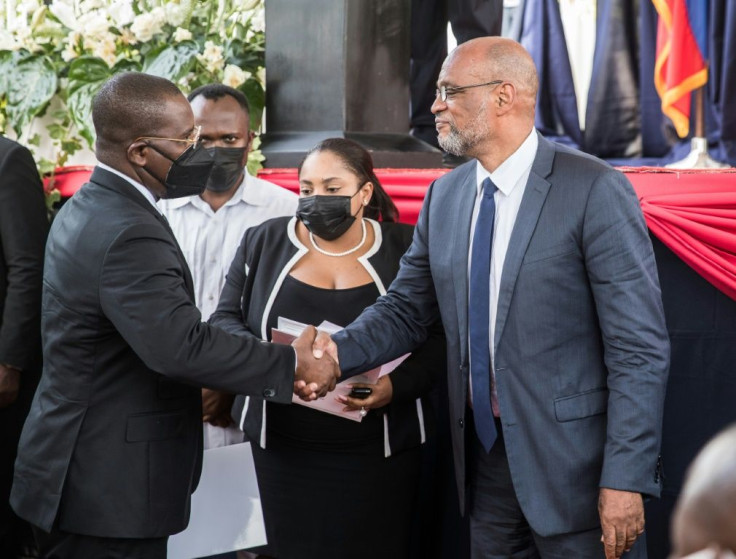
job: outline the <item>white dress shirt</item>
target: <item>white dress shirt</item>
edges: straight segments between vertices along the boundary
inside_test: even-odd
[[[502,163],[494,172],[490,173],[478,163],[476,169],[477,193],[472,217],[468,264],[469,275],[473,235],[481,201],[482,183],[488,176],[498,189],[493,196],[496,208],[493,230],[490,277],[489,341],[491,369],[493,369],[495,327],[499,292],[503,266],[509,243],[538,146],[538,136],[534,129],[515,152]],[[492,382],[492,406],[495,417],[499,415],[495,382]],[[472,379],[470,385],[471,392],[470,399],[472,403]]]
[[[169,222],[188,264],[193,277],[196,304],[202,314],[202,320],[207,320],[217,307],[220,295],[225,282],[225,278],[246,230],[271,218],[295,215],[298,199],[297,195],[277,185],[250,175],[246,171],[243,181],[232,197],[216,212],[199,196],[159,201],[159,206]],[[204,428],[204,448],[214,448],[242,442],[244,433],[235,425],[224,429],[205,423]]]
[[[159,205],[170,224],[190,268],[194,282],[196,303],[202,314],[202,319],[206,321],[216,309],[228,270],[246,230],[274,217],[295,215],[298,199],[297,195],[281,187],[246,173],[242,182],[232,197],[216,213],[199,195],[179,199],[161,200]]]

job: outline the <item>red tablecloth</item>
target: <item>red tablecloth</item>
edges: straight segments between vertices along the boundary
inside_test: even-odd
[[[628,177],[638,194],[646,221],[652,233],[702,276],[730,297],[736,300],[736,169],[705,171],[679,171],[657,168],[637,168],[621,168]],[[443,169],[378,169],[377,176],[398,207],[402,222],[415,224],[427,188],[432,181],[448,171]],[[58,172],[55,185],[64,197],[71,196],[88,177],[91,167],[80,167]],[[263,169],[258,176],[298,193],[296,169]]]

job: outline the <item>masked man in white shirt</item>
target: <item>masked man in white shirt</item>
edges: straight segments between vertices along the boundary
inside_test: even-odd
[[[213,152],[215,164],[203,194],[185,198],[162,200],[159,204],[171,226],[184,254],[193,276],[197,306],[201,310],[203,320],[207,320],[216,308],[227,272],[245,231],[271,218],[295,214],[298,196],[283,188],[250,175],[245,168],[254,135],[250,128],[250,112],[247,100],[242,92],[221,84],[209,84],[196,89],[188,96],[197,125],[201,126],[201,140],[204,148]],[[204,436],[205,448],[212,448],[242,442],[244,434],[233,423],[230,413],[231,400],[207,389],[203,389]]]

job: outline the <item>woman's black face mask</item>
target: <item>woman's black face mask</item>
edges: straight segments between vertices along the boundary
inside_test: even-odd
[[[351,196],[327,195],[315,195],[299,198],[296,215],[310,232],[321,239],[329,241],[337,239],[345,233],[355,221],[356,216],[351,214],[351,200],[359,191]]]

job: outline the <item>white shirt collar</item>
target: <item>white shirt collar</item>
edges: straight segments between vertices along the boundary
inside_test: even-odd
[[[476,168],[477,192],[480,193],[482,183],[485,178],[490,177],[492,181],[503,194],[508,196],[520,181],[521,177],[531,166],[536,156],[538,145],[538,136],[536,130],[533,128],[528,136],[515,152],[510,155],[493,173],[489,173],[478,161]]]
[[[156,210],[158,213],[162,213],[156,203],[156,199],[151,191],[143,185],[117,170],[103,163],[99,162],[98,161],[97,166],[120,177],[128,182],[146,198]]]

